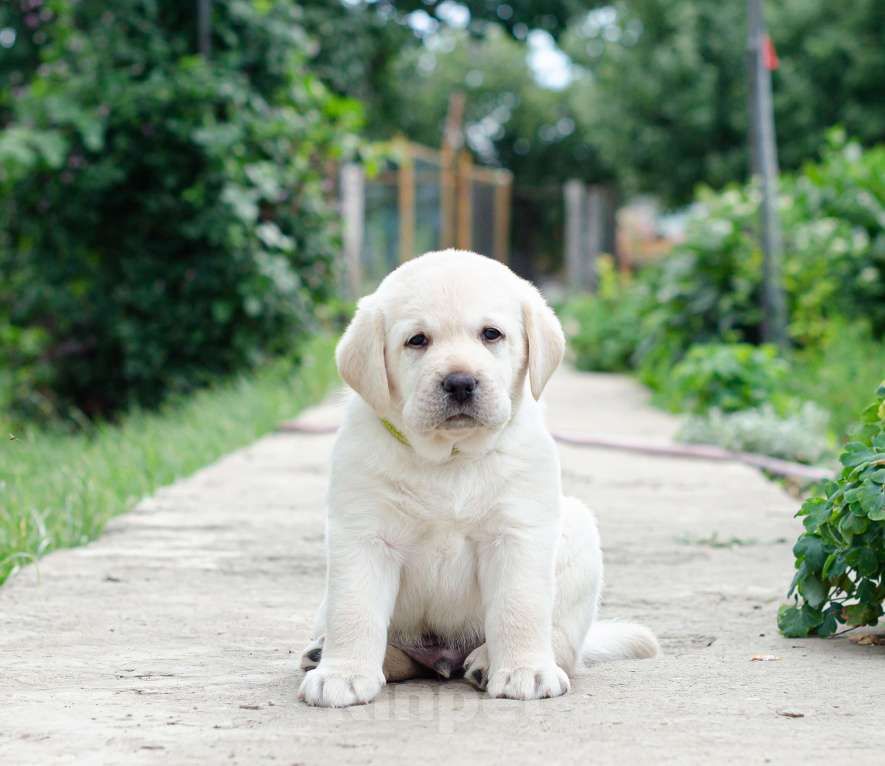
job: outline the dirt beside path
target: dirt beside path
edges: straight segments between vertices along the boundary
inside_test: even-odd
[[[792,516],[797,504],[750,467],[562,446],[565,491],[580,496],[598,513],[606,556],[607,582],[604,616],[643,621],[659,634],[665,655],[654,661],[610,663],[584,671],[565,698],[528,703],[486,699],[463,682],[411,682],[387,687],[373,705],[340,711],[309,708],[296,701],[298,652],[305,643],[323,583],[323,502],[332,436],[280,433],[267,438],[164,490],[112,524],[101,540],[79,549],[54,553],[0,589],[0,759],[5,764],[100,763],[167,764],[328,764],[414,762],[536,764],[883,763],[885,714],[879,700],[885,687],[885,646],[858,646],[846,640],[786,640],[777,634],[774,614],[792,574],[791,545],[801,526]],[[643,389],[628,378],[560,372],[547,391],[549,419],[553,428],[660,439],[673,435],[675,420],[649,406]],[[309,414],[317,422],[334,422],[340,413],[334,402]]]

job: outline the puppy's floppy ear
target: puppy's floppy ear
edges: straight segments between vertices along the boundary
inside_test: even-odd
[[[383,412],[390,404],[390,392],[385,361],[385,340],[384,317],[369,296],[360,301],[355,315],[338,344],[336,350],[336,361],[338,370],[343,380],[379,413]]]
[[[528,372],[532,396],[538,400],[547,382],[562,360],[565,348],[565,340],[561,324],[553,311],[548,305],[535,287],[527,283],[527,294],[523,304],[523,321],[526,337],[528,360]]]

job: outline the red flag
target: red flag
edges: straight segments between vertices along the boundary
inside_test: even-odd
[[[778,69],[779,65],[779,60],[773,43],[770,37],[766,33],[763,37],[763,45],[762,49],[763,63],[766,69],[773,71]]]

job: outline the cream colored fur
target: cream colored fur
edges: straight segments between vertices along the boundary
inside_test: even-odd
[[[595,519],[580,501],[562,496],[557,449],[545,426],[538,397],[563,357],[564,340],[560,324],[535,288],[493,260],[460,250],[426,254],[397,268],[359,307],[336,352],[340,375],[355,390],[333,452],[327,531],[328,570],[326,592],[303,666],[314,666],[309,656],[322,658],[305,676],[298,695],[309,704],[335,707],[369,702],[388,680],[401,680],[420,672],[414,661],[397,649],[432,634],[454,646],[477,647],[466,660],[467,677],[494,696],[524,699],[558,696],[569,690],[569,677],[581,660],[653,656],[657,650],[656,639],[645,627],[623,623],[595,623],[602,581],[602,558]],[[440,383],[449,372],[467,372],[478,380],[466,421],[453,419],[452,403]],[[409,441],[402,445],[381,423],[387,418]],[[485,328],[498,329],[504,337],[490,342],[482,336]],[[421,332],[429,343],[418,349],[407,342]]]

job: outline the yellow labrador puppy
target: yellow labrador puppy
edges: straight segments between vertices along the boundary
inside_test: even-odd
[[[563,695],[579,661],[650,657],[658,651],[654,634],[638,624],[595,622],[602,583],[602,558],[595,518],[579,500],[562,496],[558,455],[537,401],[565,352],[561,324],[535,288],[498,262],[473,253],[452,250],[426,254],[397,268],[360,305],[336,351],[340,374],[354,391],[334,448],[327,529],[328,564],[326,594],[318,615],[313,639],[301,659],[306,672],[298,696],[310,705],[338,707],[370,702],[385,683],[430,673],[449,678],[462,675],[492,696],[525,700]]]

